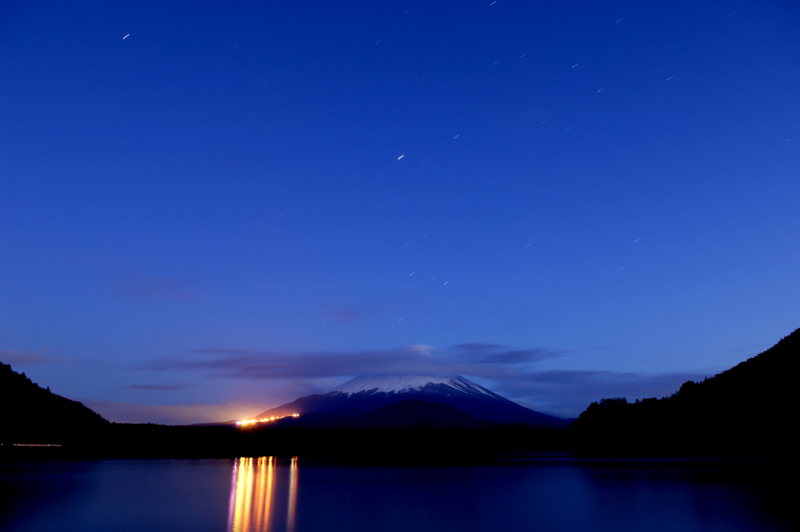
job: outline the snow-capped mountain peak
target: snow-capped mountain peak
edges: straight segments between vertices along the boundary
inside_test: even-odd
[[[309,426],[319,423],[348,419],[378,410],[389,405],[414,400],[426,403],[440,403],[451,406],[485,422],[494,423],[526,423],[544,426],[564,426],[565,421],[527,409],[461,376],[442,376],[414,374],[396,374],[392,375],[369,375],[356,377],[326,393],[307,396],[264,412],[258,418],[299,414],[299,423]]]
[[[335,388],[330,392],[338,392],[352,394],[364,392],[371,393],[399,393],[420,391],[430,386],[436,386],[440,388],[452,388],[454,392],[462,393],[482,394],[491,396],[495,394],[460,376],[407,375],[377,375],[359,376]]]

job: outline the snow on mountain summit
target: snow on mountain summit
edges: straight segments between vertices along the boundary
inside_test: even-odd
[[[303,426],[325,426],[370,413],[387,406],[414,400],[427,404],[442,403],[486,422],[499,424],[520,423],[552,427],[566,425],[566,421],[531,410],[509,400],[461,376],[441,376],[418,374],[391,374],[387,375],[368,375],[356,377],[326,393],[305,396],[262,413],[257,418],[299,415],[299,419],[292,421]]]
[[[493,393],[470,381],[460,376],[401,375],[369,375],[357,377],[335,388],[330,392],[339,392],[349,394],[364,392],[375,393],[400,393],[424,390],[426,387],[433,386],[451,388],[456,392],[494,396]]]

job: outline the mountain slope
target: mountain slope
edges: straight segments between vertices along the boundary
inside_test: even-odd
[[[467,413],[485,422],[503,424],[527,424],[546,427],[564,427],[568,425],[568,421],[525,408],[460,376],[446,377],[414,375],[390,375],[386,376],[367,376],[357,377],[327,393],[307,396],[264,412],[256,417],[285,416],[297,413],[301,415],[300,424],[311,425],[328,420],[355,417],[403,401],[414,399],[430,403],[442,403]]]
[[[9,365],[0,363],[0,431],[0,443],[59,443],[79,437],[89,431],[105,426],[109,423],[99,415],[80,403],[60,396],[40,387],[24,375],[14,372]]]
[[[454,407],[443,403],[423,401],[418,399],[408,399],[385,406],[359,416],[334,421],[333,425],[339,427],[372,427],[395,428],[409,428],[424,425],[436,428],[485,428],[491,426],[491,424]]]
[[[800,398],[797,392],[797,376],[800,369],[800,328],[766,351],[702,382],[687,382],[672,396],[658,400],[650,399],[631,404],[623,399],[605,399],[588,407],[570,428],[578,438],[582,449],[629,453],[637,449],[657,451],[661,454],[781,454],[795,448],[800,442],[795,429]]]

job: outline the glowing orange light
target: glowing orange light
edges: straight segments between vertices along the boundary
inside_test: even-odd
[[[297,457],[293,457],[289,463],[281,463],[274,455],[255,458],[237,458],[233,465],[227,532],[295,532],[298,494],[298,474]],[[285,515],[282,508],[286,508]]]
[[[290,415],[282,416],[274,416],[266,418],[258,419],[241,420],[236,422],[237,426],[246,426],[259,423],[264,423],[276,421],[288,417],[292,417],[296,418],[299,417],[299,414],[295,413]]]

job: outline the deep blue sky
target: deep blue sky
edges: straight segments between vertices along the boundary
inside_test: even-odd
[[[22,3],[0,6],[0,359],[58,393],[81,400],[113,419],[179,422],[252,414],[301,394],[327,389],[360,370],[413,369],[427,355],[530,407],[571,416],[599,397],[668,395],[686,378],[707,376],[758,353],[800,326],[800,97],[800,9],[795,2],[534,2],[485,0],[453,2],[110,3]]]

